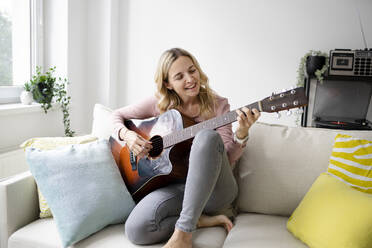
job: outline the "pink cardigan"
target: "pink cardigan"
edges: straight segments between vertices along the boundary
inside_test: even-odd
[[[145,119],[159,116],[160,112],[157,106],[157,98],[154,96],[148,98],[141,102],[136,104],[126,106],[118,109],[113,112],[113,120],[115,127],[116,134],[124,125],[124,120],[129,119]],[[225,148],[231,165],[235,164],[242,154],[243,149],[241,145],[235,142],[233,138],[232,125],[231,124],[221,127],[216,130],[220,135],[224,143]],[[230,106],[227,99],[219,96],[217,96],[215,109],[216,117],[226,113],[230,111]],[[199,116],[194,119],[197,123],[205,120],[200,116]]]

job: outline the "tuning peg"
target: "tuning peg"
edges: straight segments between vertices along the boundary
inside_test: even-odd
[[[275,93],[273,91],[271,95],[269,98],[269,99],[271,102],[274,98]]]
[[[275,115],[276,118],[279,119],[281,118],[281,114],[278,112],[276,112]]]
[[[286,114],[287,116],[291,116],[292,115],[292,111],[291,110],[287,110]]]

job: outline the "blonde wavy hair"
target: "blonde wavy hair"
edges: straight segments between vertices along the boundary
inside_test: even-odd
[[[155,82],[157,85],[157,90],[156,95],[159,100],[157,106],[161,113],[163,113],[170,109],[178,109],[181,105],[181,99],[174,90],[170,90],[165,86],[168,81],[168,76],[169,70],[174,61],[180,57],[183,56],[189,57],[199,72],[200,76],[200,90],[198,95],[198,99],[200,104],[200,115],[206,119],[208,119],[215,116],[214,108],[215,102],[215,94],[213,90],[209,87],[208,77],[206,75],[201,69],[199,64],[195,57],[187,51],[183,49],[179,48],[173,48],[164,52],[161,57],[160,57],[155,75]]]

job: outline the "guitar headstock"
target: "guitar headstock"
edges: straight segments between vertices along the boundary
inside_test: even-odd
[[[261,101],[262,111],[265,112],[277,112],[294,108],[299,108],[307,105],[308,101],[303,87],[299,87],[277,94],[273,94],[273,95],[262,100]]]

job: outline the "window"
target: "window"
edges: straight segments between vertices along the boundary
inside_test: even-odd
[[[42,0],[1,0],[0,3],[0,104],[4,103],[19,102],[19,95],[22,90],[23,84],[29,80],[32,72],[32,69],[41,64],[38,58],[41,58],[40,53],[41,29],[42,25],[41,6]]]

